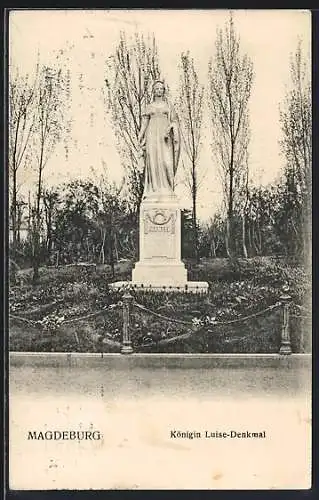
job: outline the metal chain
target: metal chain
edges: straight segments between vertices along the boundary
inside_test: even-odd
[[[33,325],[37,325],[37,322],[36,322],[32,320],[30,320],[26,318],[20,317],[15,315],[9,314],[9,319],[11,319],[12,318],[22,322],[25,322]]]
[[[120,303],[116,303],[118,304],[113,304],[99,311],[94,312],[87,315],[68,319],[62,321],[59,325],[68,324],[70,323],[79,321],[93,317],[103,314],[109,311],[110,310],[114,309],[120,305],[122,304]],[[21,317],[11,314],[9,314],[9,319],[14,319],[31,324],[35,326],[38,326],[42,324],[38,321],[36,321]]]
[[[133,302],[133,306],[135,306],[135,307],[151,314],[162,319],[176,323],[191,326],[196,326],[193,322],[183,321],[185,320],[180,320],[173,318],[167,317],[158,313],[155,312],[136,302]]]
[[[308,314],[311,315],[311,312],[306,308],[298,304],[292,304],[300,310],[304,311]]]
[[[265,313],[265,312],[273,310],[279,307],[281,307],[281,303],[277,303],[273,305],[266,308],[261,311],[252,314],[247,316],[231,320],[223,321],[214,321],[210,324],[213,326],[219,326],[232,324],[247,320],[252,318],[257,317]],[[133,305],[138,308],[155,316],[170,322],[182,324],[194,327],[196,326],[198,327],[205,326],[201,324],[197,325],[197,323],[180,320],[162,315],[151,310],[133,301]]]

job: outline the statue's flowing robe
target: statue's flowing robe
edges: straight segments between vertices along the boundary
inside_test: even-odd
[[[161,102],[153,102],[146,107],[144,113],[149,119],[148,125],[145,134],[145,177],[144,196],[150,195],[171,193],[174,189],[174,179],[176,168],[176,161],[177,156],[174,150],[177,146],[174,142],[174,131],[178,130],[178,125],[177,116],[174,110],[165,100]]]

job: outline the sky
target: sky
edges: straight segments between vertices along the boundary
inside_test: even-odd
[[[179,78],[178,66],[181,52],[189,50],[194,59],[200,82],[207,85],[208,61],[213,56],[216,29],[224,26],[230,12],[225,10],[110,10],[29,10],[11,11],[9,23],[9,53],[13,64],[19,67],[19,71],[33,73],[39,52],[40,62],[50,64],[58,50],[64,49],[73,80],[72,89],[72,113],[74,117],[68,159],[65,158],[62,144],[58,146],[45,168],[45,182],[50,186],[75,178],[88,178],[92,167],[98,172],[102,171],[104,162],[110,179],[119,182],[124,173],[116,147],[114,136],[109,118],[106,113],[102,90],[105,76],[105,60],[114,52],[121,30],[132,36],[135,31],[154,34],[157,42],[162,73],[169,86],[172,97],[176,95]],[[296,50],[298,39],[302,39],[303,48],[310,58],[311,28],[311,13],[305,10],[233,10],[235,27],[240,36],[242,51],[247,53],[253,61],[255,77],[250,102],[251,141],[249,149],[251,178],[254,183],[265,185],[274,181],[282,169],[284,160],[280,153],[279,141],[281,136],[279,117],[279,103],[283,101],[289,80],[289,67],[291,54]],[[198,214],[200,219],[205,220],[214,215],[221,203],[222,193],[218,170],[212,158],[208,117],[204,119],[203,143],[199,166],[202,178],[198,201]],[[178,185],[177,190],[182,205],[190,207],[190,198],[183,185]],[[28,172],[23,180],[25,191],[34,183],[34,174]],[[82,75],[83,87],[79,88],[80,75]]]

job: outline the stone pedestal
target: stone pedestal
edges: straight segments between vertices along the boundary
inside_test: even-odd
[[[140,254],[140,259],[136,264],[132,274],[132,284],[148,286],[184,286],[187,281],[187,271],[181,259],[181,212],[177,197],[173,196],[155,200],[149,199],[143,201],[140,208],[140,232],[139,236]]]
[[[178,199],[175,194],[150,196],[141,202],[139,226],[139,259],[132,272],[132,282],[118,282],[111,284],[111,288],[119,290],[132,289],[140,289],[152,291],[158,291],[192,293],[208,293],[208,282],[187,281],[187,271],[184,264],[181,260],[181,210]]]

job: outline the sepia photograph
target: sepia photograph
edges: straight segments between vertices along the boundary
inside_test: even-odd
[[[271,490],[310,489],[312,484],[311,442],[312,424],[312,163],[311,12],[307,10],[137,9],[13,9],[8,12],[7,89],[8,294],[9,406],[9,490]]]

